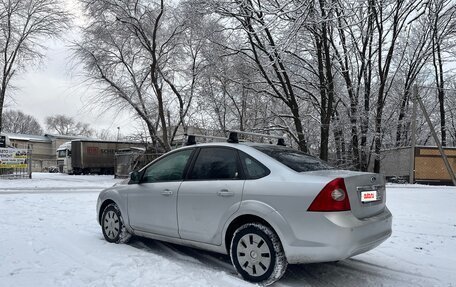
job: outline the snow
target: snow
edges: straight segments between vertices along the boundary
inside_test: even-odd
[[[0,180],[0,282],[0,286],[255,286],[241,280],[236,274],[228,256],[220,255],[147,239],[134,238],[129,244],[110,244],[104,240],[96,218],[96,199],[100,190],[119,182],[110,176],[71,176],[59,174],[44,174],[34,173],[31,180]],[[456,286],[456,187],[433,187],[417,185],[387,185],[387,203],[394,216],[392,237],[374,250],[336,263],[289,265],[284,277],[275,286]]]
[[[62,191],[66,193],[73,191],[95,191],[99,192],[101,190],[121,181],[123,179],[114,179],[112,175],[75,176],[58,173],[32,173],[32,179],[20,179],[0,180],[0,193],[13,193],[17,192],[21,193],[28,192],[60,192]]]

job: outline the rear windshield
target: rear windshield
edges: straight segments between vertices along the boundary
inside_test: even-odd
[[[300,151],[289,148],[278,146],[253,146],[258,150],[273,158],[281,163],[298,172],[302,172],[333,169],[329,164],[317,158],[304,153]]]

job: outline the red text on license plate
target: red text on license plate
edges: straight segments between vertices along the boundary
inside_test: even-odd
[[[365,191],[361,192],[361,200],[362,202],[366,202],[377,201],[378,200],[377,191],[375,190],[371,191]]]

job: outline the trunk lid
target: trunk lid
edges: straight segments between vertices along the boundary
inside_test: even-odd
[[[385,179],[383,175],[374,173],[360,172],[341,170],[321,170],[319,171],[306,172],[306,174],[310,174],[323,177],[328,178],[328,182],[333,179],[338,178],[343,178],[345,183],[351,208],[351,210],[355,217],[361,219],[379,214],[385,209],[386,200]]]

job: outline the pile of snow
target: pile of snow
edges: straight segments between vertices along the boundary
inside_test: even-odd
[[[56,193],[34,192],[0,193],[0,228],[2,232],[0,239],[0,286],[201,286],[254,286],[239,279],[230,263],[229,257],[152,240],[135,238],[131,243],[124,245],[110,244],[104,240],[96,218],[95,206],[98,192],[75,193],[69,190]],[[392,237],[380,246],[367,253],[335,263],[290,265],[284,277],[273,286],[456,286],[456,275],[454,271],[456,264],[456,210],[454,206],[456,199],[456,187],[434,187],[389,185],[387,189],[387,202],[394,216]],[[87,180],[87,186],[106,186],[114,184],[116,180],[101,176],[87,177],[56,176],[55,180],[42,178],[44,187],[56,186],[78,188],[82,186],[78,179]],[[30,184],[22,184],[23,190],[29,190],[40,181]],[[4,188],[2,180],[0,188]]]

